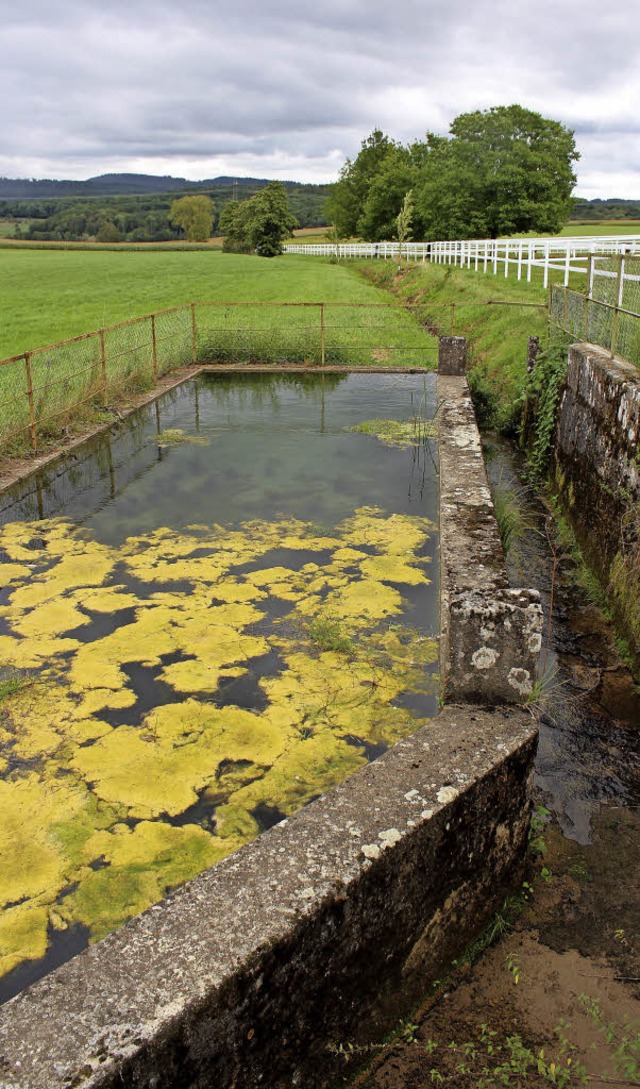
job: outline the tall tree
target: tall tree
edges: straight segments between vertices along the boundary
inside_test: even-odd
[[[187,195],[176,200],[172,203],[169,215],[169,221],[175,226],[183,230],[188,241],[197,242],[207,241],[211,235],[214,217],[214,210],[213,203],[210,198],[204,195]]]
[[[362,142],[360,151],[354,161],[347,159],[340,173],[340,178],[334,187],[327,205],[327,211],[342,237],[350,237],[357,233],[359,220],[362,215],[369,191],[377,176],[388,153],[397,145],[380,130],[376,129]]]
[[[429,153],[426,158],[422,182],[416,195],[416,206],[424,224],[425,236],[429,238],[495,237],[528,231],[555,232],[568,220],[571,209],[571,194],[577,180],[572,166],[579,157],[572,132],[560,123],[517,105],[461,114],[452,122],[449,139],[428,134]]]
[[[228,204],[220,218],[220,230],[225,236],[223,247],[226,252],[255,252],[261,256],[270,257],[281,254],[283,241],[290,236],[297,225],[297,219],[290,213],[286,188],[279,182],[271,182],[252,197],[242,202]]]
[[[396,144],[390,148],[381,163],[376,175],[370,184],[362,210],[357,222],[357,234],[369,241],[395,238],[397,229],[397,217],[402,209],[405,194],[419,184],[422,169],[427,151],[426,144],[418,142],[406,148]],[[422,225],[418,215],[412,221],[414,233],[420,237],[422,230]]]

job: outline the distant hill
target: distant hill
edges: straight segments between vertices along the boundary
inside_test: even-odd
[[[115,173],[79,181],[0,178],[0,226],[4,223],[3,235],[28,240],[76,241],[80,240],[148,242],[177,240],[182,234],[169,220],[171,205],[177,196],[196,192],[209,196],[213,202],[216,228],[225,206],[231,201],[249,198],[270,183],[268,179],[221,177],[194,182],[182,178],[128,173]],[[327,222],[326,202],[332,186],[287,181],[283,183],[287,191],[290,209],[301,227],[326,226]]]
[[[22,200],[64,197],[130,195],[191,191],[203,189],[207,190],[230,187],[237,183],[238,189],[249,187],[254,189],[266,186],[270,179],[261,179],[223,176],[208,180],[194,181],[176,177],[129,173],[111,173],[90,178],[84,181],[43,179],[15,179],[0,177],[0,200]],[[310,184],[303,187],[310,190],[327,191],[327,186]],[[291,181],[282,183],[288,188],[298,187],[303,183]]]

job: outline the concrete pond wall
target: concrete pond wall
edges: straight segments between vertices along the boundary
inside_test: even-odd
[[[522,706],[534,683],[542,616],[536,591],[509,589],[459,345],[444,343],[438,384],[441,500],[441,671],[445,707],[434,720],[347,780],[26,990],[0,1010],[0,1088],[5,1089],[233,1089],[331,1086],[349,1071],[345,1053],[360,1063],[367,1047],[408,1014],[442,970],[476,935],[520,876],[528,832],[531,785],[537,733],[534,717]]]

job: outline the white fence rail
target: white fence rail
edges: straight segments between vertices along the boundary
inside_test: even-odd
[[[571,273],[587,274],[590,267],[589,259],[595,255],[640,254],[640,235],[614,236],[558,237],[553,238],[411,242],[402,244],[402,257],[406,260],[455,265],[497,275],[499,271],[507,277],[514,272],[519,280],[525,277],[530,282],[534,268],[542,268],[544,287],[548,285],[551,270],[562,272],[562,282],[567,287]],[[399,257],[400,245],[397,241],[373,243],[305,244],[287,244],[284,248],[285,252],[337,258],[371,258],[390,259]]]

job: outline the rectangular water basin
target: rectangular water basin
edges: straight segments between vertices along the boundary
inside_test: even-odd
[[[340,781],[434,715],[437,709],[437,488],[434,375],[201,375],[139,411],[66,459],[0,497],[0,554],[4,563],[0,601],[0,649],[5,695],[0,708],[0,974],[0,998],[6,999],[40,976]]]

